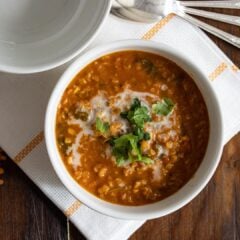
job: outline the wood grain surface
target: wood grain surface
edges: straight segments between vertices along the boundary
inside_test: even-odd
[[[135,240],[202,240],[240,240],[240,132],[225,146],[223,155],[219,166],[214,176],[205,189],[190,203],[180,210],[170,215],[157,219],[146,222],[130,239]],[[0,161],[0,168],[3,167],[5,171],[4,175],[0,175],[0,179],[4,179],[4,184],[0,186],[0,240],[65,240],[69,239],[74,240],[81,240],[85,239],[78,231],[75,227],[70,224],[70,239],[67,235],[67,221],[65,217],[8,157],[6,160]],[[214,37],[210,36],[213,40],[228,56],[238,66],[240,66],[240,50]],[[206,21],[233,34],[240,36],[240,27],[236,27],[225,24],[212,21]],[[240,16],[240,10],[214,10],[217,12],[222,12],[228,14],[234,14]]]

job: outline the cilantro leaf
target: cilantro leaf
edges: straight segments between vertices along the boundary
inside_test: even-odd
[[[111,138],[108,143],[112,146],[112,154],[115,156],[117,165],[120,166],[125,162],[129,160],[130,162],[139,161],[148,164],[153,162],[149,157],[143,156],[141,150],[140,145],[140,141],[144,139],[145,140],[149,140],[151,134],[144,132],[144,123],[152,120],[151,119],[148,109],[144,106],[141,106],[141,102],[138,98],[134,98],[129,110],[120,113],[121,117],[128,120],[131,126],[132,133],[125,134],[119,137]]]
[[[134,136],[129,139],[131,146],[132,150],[131,154],[134,156],[138,156],[137,157],[138,160],[142,160],[142,157],[140,149],[138,146],[138,140],[139,140],[137,136],[131,135]]]
[[[151,138],[149,133],[147,132],[143,132],[145,131],[141,128],[135,127],[133,130],[133,134],[137,136],[138,136],[139,140],[139,141],[144,139],[145,140],[150,140],[150,138]]]
[[[149,164],[153,162],[154,161],[147,157],[142,155],[141,150],[139,144],[139,140],[138,136],[135,135],[131,133],[130,134],[126,134],[121,136],[120,137],[113,140],[113,147],[112,152],[116,159],[117,166],[121,166],[125,161],[130,160],[131,162],[138,161],[143,162],[147,164]]]
[[[149,133],[148,132],[144,132],[143,137],[144,140],[150,140],[151,137]]]
[[[126,160],[125,161],[129,159],[132,161],[136,158],[137,160],[141,160],[142,158],[141,152],[139,147],[138,144],[138,137],[130,133],[131,134],[126,134],[119,137],[114,140],[113,141],[114,145],[112,151],[113,155],[117,158],[116,159],[117,164],[122,163],[123,160]]]
[[[166,116],[172,112],[174,105],[173,101],[172,100],[168,98],[164,98],[161,102],[158,102],[152,105],[152,111],[156,114],[157,114],[161,115]]]
[[[123,165],[128,158],[128,152],[126,153],[121,151],[120,149],[114,148],[112,154],[113,152],[114,157],[115,155],[117,165],[119,166]]]
[[[134,111],[136,109],[140,107],[141,107],[141,103],[139,99],[138,98],[134,98],[130,108],[130,110]]]
[[[145,106],[140,106],[142,107],[139,107],[132,112],[132,111],[129,112],[128,117],[128,118],[131,123],[136,125],[137,127],[142,128],[143,128],[144,123],[150,121],[151,119],[149,115],[148,110]]]
[[[137,152],[137,140],[138,142],[137,136],[136,136],[132,134],[126,134],[121,136],[120,137],[113,140],[113,147],[112,152],[116,159],[117,164],[120,165],[125,161],[129,159],[129,153],[130,155],[132,150]]]
[[[100,133],[104,134],[109,130],[109,126],[110,127],[108,122],[103,122],[98,116],[96,119],[96,128]]]
[[[120,115],[124,118],[128,120],[131,124],[136,126],[139,128],[143,128],[144,123],[152,120],[149,114],[148,110],[145,106],[141,106],[141,103],[139,99],[137,98],[136,98],[134,99],[129,111],[122,112]]]
[[[150,158],[145,156],[142,157],[142,162],[144,162],[146,164],[152,164],[153,162],[154,161]]]
[[[122,152],[117,153],[119,152],[115,152],[114,155],[116,159],[116,162],[118,166],[122,166],[126,161],[127,158],[128,160],[128,156],[126,154],[126,156],[121,153]]]
[[[138,136],[139,140],[142,140],[144,137],[144,132],[142,128],[134,127],[133,130],[133,134],[137,136]]]

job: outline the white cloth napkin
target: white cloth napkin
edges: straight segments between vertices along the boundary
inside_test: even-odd
[[[44,123],[45,109],[51,92],[56,82],[66,67],[66,65],[56,69],[42,73],[27,75],[17,75],[0,72],[0,145],[20,167],[35,183],[70,219],[74,224],[88,239],[95,240],[100,240],[104,239],[113,240],[122,240],[126,239],[138,228],[145,222],[141,221],[128,221],[116,219],[103,215],[92,210],[78,202],[66,189],[60,181],[53,170],[48,158],[42,132]],[[175,16],[166,18],[159,23],[155,24],[144,24],[128,22],[109,16],[102,30],[96,40],[89,47],[115,40],[140,38],[149,39],[168,44],[179,50],[188,58],[195,62],[202,70],[212,83],[220,101],[224,119],[225,141],[227,142],[240,128],[240,74],[237,68],[233,64],[215,45],[202,31]]]

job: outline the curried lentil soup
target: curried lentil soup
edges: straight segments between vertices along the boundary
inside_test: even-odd
[[[193,175],[199,166],[205,154],[209,135],[209,120],[206,106],[199,90],[189,75],[174,63],[164,58],[154,54],[138,51],[123,51],[104,56],[91,63],[78,73],[66,89],[58,107],[56,122],[56,136],[58,148],[66,167],[74,179],[89,192],[102,199],[113,203],[125,205],[142,205],[158,201],[167,197],[181,188]]]

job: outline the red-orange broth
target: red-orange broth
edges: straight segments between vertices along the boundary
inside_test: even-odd
[[[176,192],[193,176],[203,159],[207,146],[209,134],[209,121],[207,109],[201,93],[189,75],[174,63],[160,56],[150,53],[138,51],[123,51],[104,56],[92,62],[79,72],[66,89],[58,106],[56,125],[56,137],[59,151],[63,161],[71,176],[85,189],[101,199],[114,203],[124,205],[143,205],[161,200]]]

